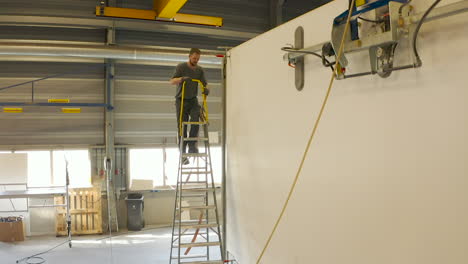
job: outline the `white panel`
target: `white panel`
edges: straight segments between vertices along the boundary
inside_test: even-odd
[[[261,263],[280,264],[288,263],[357,264],[438,264],[442,263],[461,264],[468,263],[468,162],[468,92],[464,70],[468,55],[468,35],[468,15],[463,14],[423,25],[418,42],[423,63],[423,68],[395,72],[387,79],[372,76],[336,81],[326,110],[286,213]],[[347,8],[348,0],[336,0],[233,49],[228,63],[227,98],[227,149],[228,155],[227,248],[240,263],[255,263],[279,214],[295,175],[330,79],[331,71],[321,66],[321,61],[313,57],[305,59],[306,74],[304,91],[298,92],[294,86],[294,70],[285,64],[280,48],[293,41],[294,31],[298,25],[305,28],[305,47],[330,40],[332,19]],[[433,1],[414,1],[416,12],[423,12]],[[366,56],[356,55],[350,62],[359,67],[367,64]],[[399,49],[396,57],[407,58],[408,54]],[[443,1],[442,5],[455,1]]]
[[[17,153],[13,154],[7,153],[0,153],[0,184],[5,183],[27,183],[27,153]]]

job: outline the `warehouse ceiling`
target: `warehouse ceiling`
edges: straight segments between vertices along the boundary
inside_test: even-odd
[[[205,58],[215,58],[212,54],[223,53],[222,47],[234,47],[280,23],[320,5],[324,1],[220,0],[188,1],[179,12],[184,13],[224,17],[224,26],[219,28],[127,19],[95,17],[95,6],[100,2],[93,0],[37,0],[0,1],[0,88],[57,74],[61,76],[34,83],[34,102],[45,102],[52,98],[68,98],[71,102],[88,103],[103,103],[105,90],[105,58],[78,56],[51,56],[50,52],[42,54],[35,49],[38,45],[57,52],[65,47],[74,47],[76,53],[82,52],[83,47],[96,46],[108,47],[106,43],[114,47],[139,50],[148,50],[157,53],[162,49],[167,49],[179,57],[171,61],[151,60],[115,60],[115,144],[148,144],[175,143],[176,128],[174,98],[174,88],[168,82],[178,61],[184,61],[189,47],[199,47],[205,54]],[[38,145],[104,145],[104,108],[83,108],[80,114],[66,114],[61,112],[59,107],[24,106],[24,113],[0,113],[0,144],[3,148]],[[221,84],[221,65],[204,63],[211,92],[208,103],[211,116],[211,131],[222,132],[222,104],[223,88]],[[32,83],[0,91],[0,102],[31,102]],[[112,0],[107,3],[112,6],[141,9],[152,9],[153,0]],[[115,39],[109,40],[109,29],[114,29]],[[278,22],[278,13],[282,16]],[[17,50],[23,44],[23,50]]]

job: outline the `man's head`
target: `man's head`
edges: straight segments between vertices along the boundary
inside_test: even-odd
[[[189,53],[189,62],[191,66],[195,66],[197,65],[200,58],[201,52],[200,50],[196,48],[192,48]]]

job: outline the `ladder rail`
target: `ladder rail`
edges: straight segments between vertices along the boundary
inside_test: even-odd
[[[179,204],[179,208],[182,208],[182,189],[183,191],[182,184],[182,174],[183,158],[181,154],[180,154],[179,161],[179,166],[178,185],[179,189],[178,192],[179,196],[176,196],[178,200]],[[179,244],[180,245],[182,241],[182,233],[181,235],[182,229],[182,210],[179,211],[179,216],[178,221],[179,219],[178,227],[179,231],[178,234],[178,238]],[[178,259],[177,263],[180,264],[181,251],[181,247],[179,246],[178,245]],[[180,147],[181,153],[184,147],[184,143],[183,136],[181,138],[182,141]]]
[[[209,232],[210,228],[208,226],[206,229],[207,237],[206,235],[206,240],[209,244],[210,240],[210,237]],[[206,193],[205,204],[207,207],[209,204],[209,197],[208,193]],[[209,262],[210,258],[210,248],[211,247],[207,246],[207,259]],[[209,211],[207,208],[206,213],[207,217],[206,218],[206,222],[208,225],[209,219]],[[205,184],[205,188],[208,188],[208,176],[206,173],[205,176],[206,183]],[[208,161],[205,161],[205,172],[208,172]],[[205,135],[203,136],[207,137],[209,137],[207,136],[205,128],[208,126],[204,125],[203,127]],[[208,141],[205,141],[205,153],[208,153],[207,145],[206,142]],[[217,224],[219,225],[218,221]]]
[[[215,213],[216,221],[218,225],[217,227],[218,233],[218,239],[220,242],[220,252],[222,260],[224,261],[225,259],[223,252],[224,252],[223,247],[223,242],[221,238],[221,233],[219,215],[217,201],[216,195],[216,191],[214,191],[213,194],[213,200],[215,207]],[[207,152],[208,153],[207,158],[207,166],[209,162],[209,167],[207,170],[207,172],[209,168],[211,179],[211,188],[215,188],[213,172],[211,156],[210,148],[209,144],[209,140],[205,142],[206,153]],[[207,137],[208,135],[208,129],[206,125],[204,128],[204,134],[205,132]]]
[[[181,235],[181,233],[179,229],[178,237],[175,239],[174,240],[175,228],[176,224],[175,224],[177,216],[177,211],[178,210],[174,209],[172,225],[172,233],[170,255],[170,263],[172,263],[173,248],[172,245],[174,242],[175,241],[180,239]],[[177,180],[175,197],[174,204],[174,208],[177,208],[177,204],[179,195],[179,188],[180,186],[179,175],[181,175],[182,169],[181,165],[182,163],[182,155],[180,155],[179,158],[179,163]],[[182,211],[180,209],[179,213],[180,215]]]
[[[179,244],[182,242],[182,233],[181,235],[182,230],[181,225],[182,215],[182,180],[183,154],[185,151],[185,144],[184,140],[185,136],[183,124],[183,118],[184,102],[186,81],[184,81],[182,86],[181,97],[180,109],[179,118],[179,150],[180,148],[179,155],[179,165],[177,181],[176,204],[179,203],[179,207],[181,210],[178,212],[179,216],[178,221],[179,219],[178,228],[178,238]],[[181,247],[178,245],[177,250],[178,250],[177,255],[178,256],[177,263],[180,264],[181,256]],[[176,211],[177,206],[175,206],[174,211],[175,216],[177,216],[177,209]],[[178,219],[174,219],[173,226],[173,230],[177,220]],[[170,263],[172,263],[172,251],[171,253],[170,258]],[[171,246],[171,250],[174,245],[172,241]],[[173,233],[174,235],[174,230]]]

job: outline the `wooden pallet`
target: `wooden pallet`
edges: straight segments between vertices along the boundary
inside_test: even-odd
[[[70,201],[70,210],[72,231],[72,235],[98,234],[102,234],[102,220],[101,197],[101,192],[100,188],[76,188],[74,189],[70,189],[69,193]],[[66,219],[66,208],[62,207],[56,207],[56,232],[57,236],[67,236]],[[64,197],[55,197],[54,204],[65,204]]]

